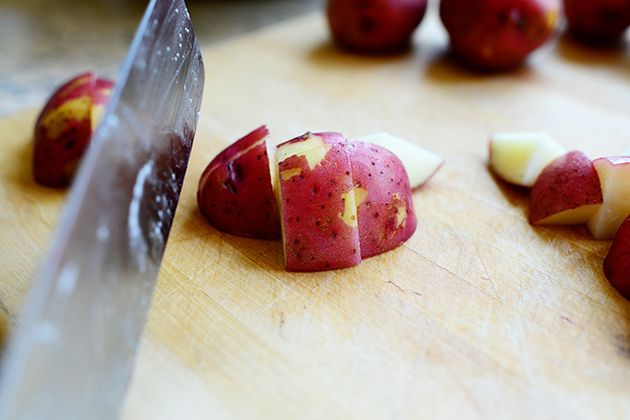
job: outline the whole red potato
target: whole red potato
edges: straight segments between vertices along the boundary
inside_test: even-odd
[[[441,19],[449,34],[451,49],[462,60],[472,66],[484,70],[505,70],[516,67],[523,63],[529,54],[546,42],[555,30],[560,9],[560,0],[442,0],[440,7]]]
[[[88,146],[93,131],[100,122],[104,108],[109,100],[114,85],[113,81],[97,78],[91,71],[74,77],[60,87],[54,92],[41,112],[35,125],[33,163],[33,173],[35,181],[43,185],[51,187],[65,187],[70,183],[80,160]]]
[[[328,21],[334,41],[342,48],[353,51],[369,53],[381,53],[396,52],[408,46],[412,35],[414,31],[423,19],[427,6],[427,0],[329,0],[327,6],[327,13]]]
[[[590,43],[603,44],[614,42],[620,38],[630,24],[630,0],[564,0],[564,7],[570,33],[576,39]]]

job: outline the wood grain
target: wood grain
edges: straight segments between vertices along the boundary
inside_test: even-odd
[[[205,101],[189,170],[126,403],[124,419],[287,418],[480,418],[549,419],[624,418],[630,409],[630,306],[605,282],[601,264],[610,243],[592,240],[584,228],[531,228],[526,221],[527,195],[495,180],[486,169],[487,136],[493,130],[543,130],[570,149],[581,149],[592,157],[618,153],[628,146],[630,95],[628,55],[584,50],[563,39],[535,56],[530,66],[512,74],[488,76],[465,72],[447,58],[445,34],[433,12],[418,32],[412,52],[392,57],[363,57],[339,54],[329,43],[324,19],[316,14],[204,50],[207,71]],[[280,244],[228,236],[208,226],[196,209],[195,190],[202,169],[217,152],[243,134],[263,123],[269,124],[276,143],[309,130],[337,130],[351,137],[376,131],[389,131],[437,151],[448,159],[446,165],[430,184],[413,195],[420,226],[411,240],[398,250],[366,261],[356,268],[315,274],[284,273]],[[1,279],[0,302],[15,315],[57,216],[63,194],[34,186],[29,175],[30,134],[33,112],[0,121],[0,169]]]

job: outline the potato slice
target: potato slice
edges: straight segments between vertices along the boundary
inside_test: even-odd
[[[602,192],[598,175],[592,162],[583,152],[573,151],[555,160],[543,170],[532,190],[529,211],[529,219],[531,224],[562,225],[579,224],[586,223],[603,202]]]
[[[347,142],[340,133],[308,133],[277,146],[276,157],[278,164],[278,192],[283,237],[286,269],[290,271],[318,271],[348,267],[358,264],[361,260],[361,254],[354,186]]]
[[[399,246],[410,238],[416,230],[417,223],[408,176],[402,163],[392,152],[378,145],[361,142],[352,142],[350,151],[355,192],[358,209],[359,232],[362,258],[368,258],[391,250]]]
[[[507,132],[493,134],[490,139],[489,166],[502,179],[513,184],[528,187],[532,187],[545,167],[555,159],[566,154],[566,150],[545,133],[531,132]]]
[[[593,161],[594,165],[599,177],[603,194],[603,204],[593,215],[588,222],[588,228],[596,239],[612,239],[623,221],[630,213],[630,157],[618,157],[610,157],[600,158]]]

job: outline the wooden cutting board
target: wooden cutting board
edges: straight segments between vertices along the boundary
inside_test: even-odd
[[[581,149],[593,157],[618,153],[629,145],[630,67],[625,53],[586,51],[564,40],[538,53],[529,67],[508,75],[485,76],[464,72],[445,57],[446,37],[433,11],[418,33],[411,53],[391,57],[369,58],[340,54],[330,45],[324,19],[319,13],[205,49],[206,77],[205,102],[189,170],[125,406],[124,420],[161,419],[253,418],[285,419],[481,418],[542,419],[623,418],[630,412],[630,306],[610,287],[602,274],[602,262],[610,242],[592,240],[584,228],[531,228],[526,221],[527,195],[494,180],[486,168],[487,136],[493,130],[543,130],[570,149]],[[279,243],[244,239],[217,232],[198,213],[195,200],[197,182],[203,168],[216,153],[243,134],[266,122],[278,142],[310,130],[337,130],[351,137],[384,130],[414,141],[447,157],[446,165],[430,184],[413,194],[420,225],[412,239],[396,251],[367,260],[355,268],[314,274],[285,273]],[[32,112],[0,121],[0,191],[0,303],[14,317],[55,223],[64,194],[33,185],[30,175]]]

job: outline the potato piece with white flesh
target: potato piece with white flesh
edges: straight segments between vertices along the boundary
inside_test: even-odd
[[[352,168],[349,157],[348,144],[342,135],[337,133],[309,133],[277,146],[276,157],[278,164],[278,191],[286,269],[290,271],[318,271],[348,267],[358,264],[361,260],[361,254],[354,186],[352,176]]]
[[[549,163],[566,153],[566,150],[545,133],[531,132],[504,132],[493,134],[490,139],[489,164],[494,173],[507,182],[524,187],[532,187],[540,174]]]
[[[596,239],[613,239],[619,227],[624,220],[630,213],[630,157],[623,157],[617,156],[600,158],[593,161],[596,170],[600,180],[603,196],[603,204],[594,214],[589,220],[587,224],[590,231]]]
[[[357,141],[362,141],[380,146],[388,150],[398,157],[404,166],[408,176],[411,188],[415,189],[425,184],[441,167],[444,163],[444,159],[440,156],[411,142],[385,132],[366,135],[354,140]]]
[[[33,164],[33,174],[35,181],[42,185],[55,188],[67,187],[71,182],[82,158],[89,146],[92,135],[100,123],[104,109],[110,98],[115,82],[105,79],[101,79],[91,72],[86,72],[73,78],[60,87],[53,93],[36,121],[34,137]]]

